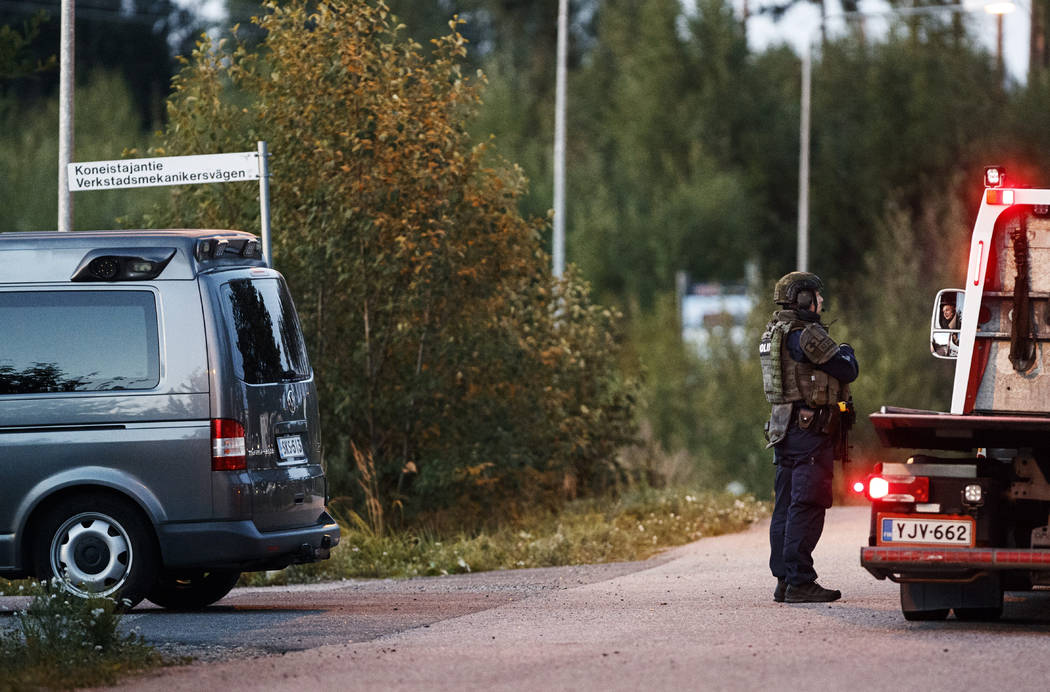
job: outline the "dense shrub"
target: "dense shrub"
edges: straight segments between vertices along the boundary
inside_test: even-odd
[[[527,185],[518,169],[472,143],[465,127],[478,104],[484,77],[461,74],[466,42],[454,29],[427,51],[404,36],[381,1],[339,0],[267,3],[265,16],[253,20],[266,37],[257,45],[202,42],[174,81],[167,126],[155,150],[168,155],[250,150],[258,139],[270,143],[275,264],[290,280],[304,324],[321,392],[329,471],[337,493],[359,493],[353,448],[372,466],[367,487],[386,506],[412,513],[424,507],[478,507],[553,500],[561,493],[602,486],[614,477],[614,450],[633,435],[633,388],[616,374],[618,316],[591,303],[587,286],[573,275],[553,281],[541,243],[542,221],[523,219],[516,206]],[[182,188],[150,223],[216,227],[254,228],[259,210],[253,185]]]

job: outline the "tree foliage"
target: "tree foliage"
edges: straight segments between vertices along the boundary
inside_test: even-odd
[[[56,96],[41,102],[0,97],[0,193],[0,208],[6,210],[2,230],[54,230],[57,220],[56,205],[58,186],[58,100]],[[148,138],[139,131],[139,119],[132,96],[119,75],[100,71],[76,89],[78,135],[75,140],[75,160],[83,161],[116,159],[124,149],[146,145]],[[158,190],[114,190],[73,193],[74,230],[114,228],[119,217],[130,216],[147,208],[159,198]]]
[[[75,3],[75,57],[78,83],[85,84],[99,72],[122,74],[140,117],[135,130],[147,129],[160,122],[171,76],[175,68],[174,56],[193,48],[194,34],[203,26],[187,3],[178,3],[171,0],[93,0],[89,3]],[[0,62],[13,27],[20,27],[30,21],[32,42],[20,47],[23,66],[50,63],[59,52],[61,23],[61,0],[38,0],[31,3],[9,2],[0,6]],[[5,85],[5,92],[17,94],[22,102],[44,102],[58,90],[59,70],[41,72],[23,70],[18,78]]]
[[[354,447],[375,465],[375,493],[411,512],[425,504],[475,506],[549,499],[557,488],[599,487],[614,475],[615,450],[632,437],[632,387],[617,374],[616,314],[591,303],[587,285],[575,275],[553,281],[540,242],[542,223],[523,218],[516,208],[526,186],[519,169],[488,156],[484,145],[473,146],[467,127],[485,77],[464,75],[465,40],[456,30],[434,41],[430,52],[405,36],[381,0],[270,3],[256,23],[265,37],[260,45],[204,39],[176,78],[158,154],[186,154],[251,149],[257,139],[269,142],[275,263],[289,278],[305,328],[320,388],[330,474],[340,493],[353,491],[351,460]],[[259,211],[254,188],[226,185],[175,191],[170,208],[158,212],[164,223],[219,227],[253,227]]]
[[[0,26],[0,80],[19,78],[52,69],[57,65],[54,55],[43,59],[36,59],[31,56],[29,48],[40,32],[40,27],[47,19],[46,12],[38,12],[24,21],[20,29],[9,25]]]

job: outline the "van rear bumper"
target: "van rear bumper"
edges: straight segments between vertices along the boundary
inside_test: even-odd
[[[249,571],[283,568],[291,564],[311,562],[328,559],[331,548],[338,544],[340,537],[340,527],[327,512],[322,512],[315,525],[284,530],[261,532],[251,520],[232,521],[173,523],[159,526],[157,532],[165,568],[226,569]]]

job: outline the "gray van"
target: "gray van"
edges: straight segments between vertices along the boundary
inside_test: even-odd
[[[256,236],[238,231],[143,230],[63,233],[0,233],[0,577],[60,578],[74,595],[101,594],[134,604],[145,598],[168,608],[199,608],[225,597],[243,571],[266,570],[325,559],[339,539],[339,527],[326,510],[327,486],[323,470],[317,395],[300,325],[283,277],[264,263]]]

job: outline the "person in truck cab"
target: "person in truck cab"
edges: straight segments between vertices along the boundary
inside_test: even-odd
[[[959,336],[958,331],[961,326],[961,321],[956,306],[946,298],[942,301],[940,314],[938,320],[939,328],[947,330],[954,330],[947,343],[937,346],[935,350],[939,355],[948,356],[953,356],[957,355],[959,346]]]
[[[774,287],[774,300],[779,306],[767,326],[759,346],[765,394],[772,405],[770,418],[766,425],[767,448],[773,446],[776,471],[774,509],[770,526],[770,570],[778,580],[773,599],[777,602],[798,603],[836,601],[842,593],[817,584],[812,555],[822,533],[826,509],[832,505],[832,482],[836,440],[844,421],[839,402],[850,402],[849,384],[856,379],[860,371],[851,345],[835,343],[821,322],[823,282],[815,273],[791,272],[780,279]]]

